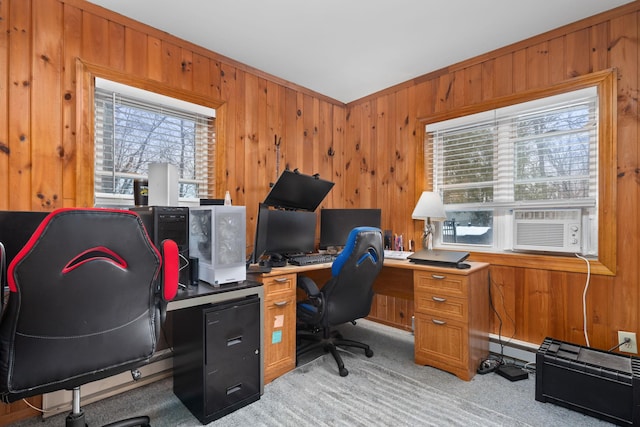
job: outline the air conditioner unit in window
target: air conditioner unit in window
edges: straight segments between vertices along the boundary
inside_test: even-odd
[[[513,210],[513,249],[523,251],[537,251],[571,253],[581,253],[582,231],[582,217],[580,209],[540,209],[536,210]]]

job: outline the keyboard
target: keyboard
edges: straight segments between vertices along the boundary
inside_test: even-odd
[[[405,260],[414,252],[408,251],[386,250],[384,250],[384,251],[384,255],[385,259]]]
[[[337,255],[325,254],[315,253],[313,254],[308,254],[292,256],[287,258],[289,264],[298,266],[311,265],[317,264],[330,263],[334,261]]]

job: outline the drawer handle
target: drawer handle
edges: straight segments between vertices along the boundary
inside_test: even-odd
[[[439,297],[433,296],[432,299],[433,301],[438,302],[446,302],[446,298]]]
[[[238,336],[227,340],[227,347],[243,343],[242,342],[242,336]]]
[[[278,307],[283,307],[287,305],[288,305],[289,301],[282,301],[278,302],[274,302],[274,305]]]
[[[240,391],[242,390],[242,383],[239,383],[237,384],[227,388],[226,390],[226,394],[227,396]]]
[[[446,322],[441,320],[433,319],[432,318],[432,322],[437,325],[446,325]]]
[[[434,279],[441,280],[446,278],[446,276],[442,275],[440,275],[432,274],[432,278]]]
[[[274,279],[274,281],[279,283],[282,284],[280,283],[285,283],[289,281],[289,279],[287,278],[278,278]]]

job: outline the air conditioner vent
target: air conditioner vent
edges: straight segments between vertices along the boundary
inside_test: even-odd
[[[514,250],[531,251],[560,252],[576,253],[581,251],[582,232],[581,228],[581,209],[565,209],[561,210],[514,210],[514,242],[513,246]]]

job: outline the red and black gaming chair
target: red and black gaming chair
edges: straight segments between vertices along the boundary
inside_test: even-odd
[[[80,385],[127,371],[132,371],[148,362],[155,350],[166,304],[176,295],[178,283],[178,250],[175,242],[168,240],[162,243],[162,255],[152,243],[139,217],[133,212],[122,210],[96,209],[60,209],[47,216],[24,247],[9,264],[7,274],[9,296],[0,324],[0,398],[6,402],[62,389],[73,390],[72,412],[67,416],[66,426],[86,426],[84,413],[80,408]],[[112,425],[148,425],[150,421],[147,416],[139,416]]]

